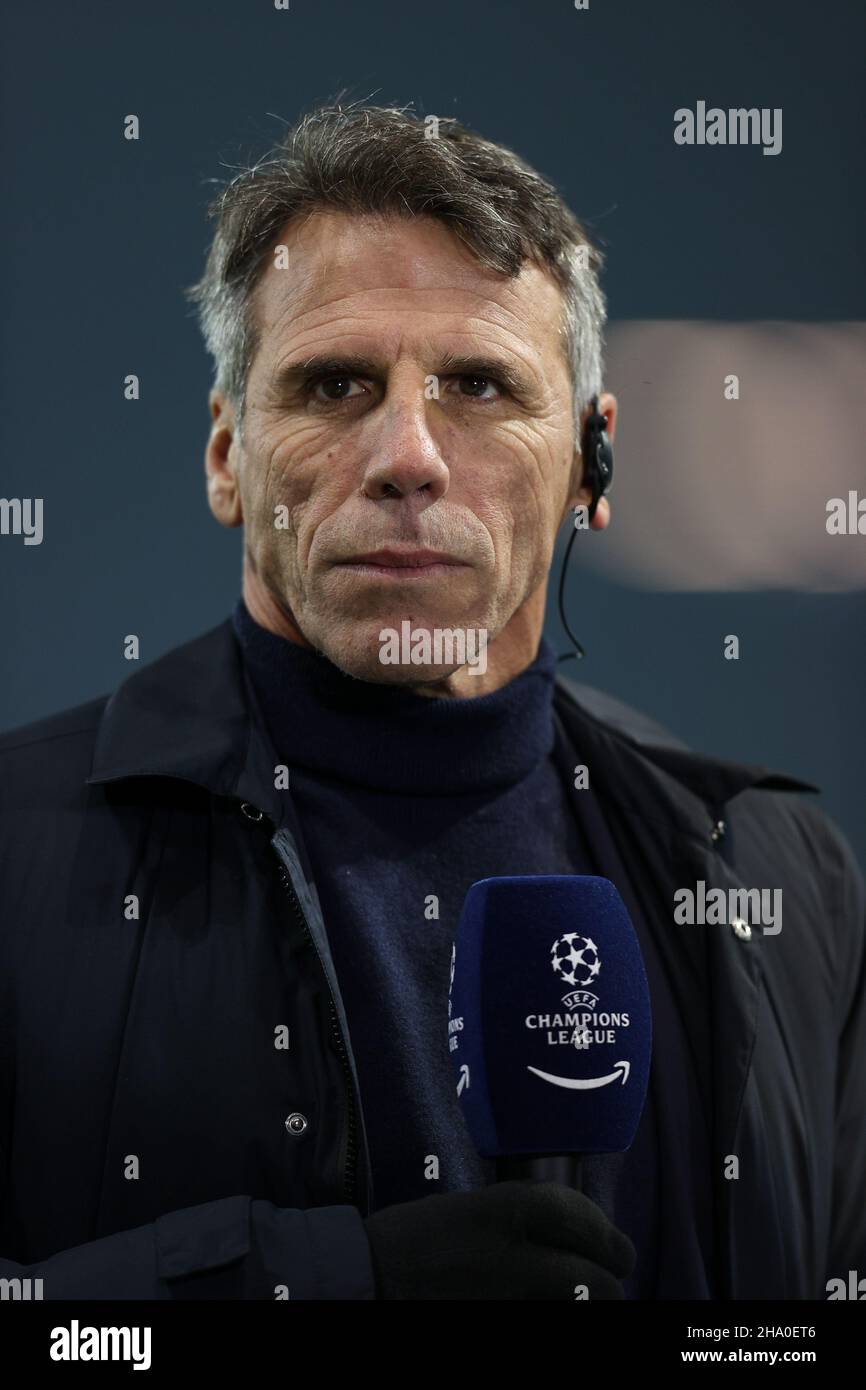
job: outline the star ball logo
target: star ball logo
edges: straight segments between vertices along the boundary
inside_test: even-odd
[[[589,938],[570,932],[555,940],[551,948],[552,969],[565,984],[585,986],[593,982],[601,970],[601,962],[596,944]],[[563,1002],[570,1007],[573,1002],[590,1003],[593,1008],[598,1001],[597,996],[581,991],[563,997]],[[578,979],[578,975],[584,972],[586,977]]]

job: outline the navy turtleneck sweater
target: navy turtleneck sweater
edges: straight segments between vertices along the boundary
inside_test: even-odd
[[[247,673],[278,760],[290,768],[290,791],[321,904],[358,1070],[377,1208],[447,1190],[468,1190],[493,1179],[494,1166],[477,1155],[464,1123],[445,1041],[451,946],[465,895],[471,884],[484,877],[519,874],[602,874],[616,882],[626,874],[591,791],[570,794],[554,760],[553,692],[556,656],[544,638],[532,664],[498,691],[469,699],[428,698],[396,686],[359,681],[343,673],[321,654],[270,633],[253,621],[241,599],[233,615]],[[680,1153],[659,1158],[658,1099],[650,1095],[630,1153],[584,1159],[583,1188],[634,1241],[639,1261],[625,1292],[631,1297],[709,1297],[704,1268],[710,1221],[705,1198],[697,1197],[698,1219],[689,1211],[690,1189],[705,1194],[707,1178],[694,1177],[706,1155],[683,1147],[678,1137],[688,1128],[687,1108],[700,1105],[678,1017],[645,923],[635,923],[644,952],[653,1002],[655,1046],[674,1048],[680,1064],[665,1070],[667,1129]],[[672,1182],[671,1231],[660,1226],[661,1173]]]

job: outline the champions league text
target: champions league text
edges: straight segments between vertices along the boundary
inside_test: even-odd
[[[585,1011],[565,1014],[529,1014],[525,1020],[525,1027],[533,1029],[547,1030],[547,1044],[569,1044],[585,1048],[591,1043],[612,1043],[616,1042],[615,1027],[629,1027],[629,1013],[597,1013]]]

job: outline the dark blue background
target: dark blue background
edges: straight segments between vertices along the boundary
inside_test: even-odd
[[[220,620],[235,600],[240,580],[240,535],[219,529],[206,508],[202,465],[210,368],[181,290],[199,275],[208,238],[203,209],[227,163],[262,151],[303,108],[340,90],[460,119],[518,150],[552,179],[605,246],[610,319],[864,319],[864,187],[862,175],[864,6],[857,1],[593,2],[579,14],[568,0],[440,0],[432,5],[391,0],[293,0],[287,14],[264,1],[72,5],[50,1],[5,16],[2,82],[4,210],[0,495],[45,498],[45,540],[40,547],[0,537],[0,648],[3,654],[0,727],[8,727],[109,690],[128,674],[121,638],[137,632],[145,661]],[[565,669],[646,709],[699,747],[799,774],[825,788],[824,803],[866,858],[864,710],[864,594],[650,594],[601,580],[578,565],[570,587],[572,620],[590,655]],[[700,99],[726,106],[783,107],[783,155],[693,164],[687,180],[671,134],[673,109]],[[749,662],[719,663],[718,632],[749,638]],[[121,386],[128,371],[140,374],[143,399],[125,403]],[[122,139],[122,118],[132,111],[142,119],[139,143]],[[562,636],[551,597],[547,631],[558,645]],[[618,487],[627,489],[630,460],[618,454]]]

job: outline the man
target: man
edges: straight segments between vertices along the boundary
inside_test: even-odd
[[[206,274],[193,292],[217,367],[205,464],[211,509],[221,524],[244,527],[243,599],[230,620],[131,676],[114,695],[3,737],[0,754],[1,1275],[43,1278],[44,1297],[299,1298],[824,1298],[827,1279],[866,1266],[864,885],[844,839],[790,777],[695,754],[633,709],[560,677],[542,629],[548,575],[559,525],[581,517],[602,532],[610,505],[592,496],[580,447],[595,396],[612,440],[617,402],[602,391],[600,257],[552,187],[513,154],[446,121],[430,126],[399,110],[326,108],[305,119],[266,161],[238,175],[221,196]],[[630,1152],[586,1160],[581,1193],[553,1183],[498,1183],[467,1135],[444,1042],[452,935],[469,884],[488,875],[600,873],[616,883],[632,914],[646,963],[655,1024],[649,1097]],[[768,934],[736,917],[700,926],[676,921],[677,893],[698,887],[782,890],[784,930]],[[431,640],[445,631],[465,637],[462,654]],[[415,660],[391,643],[407,623]]]

